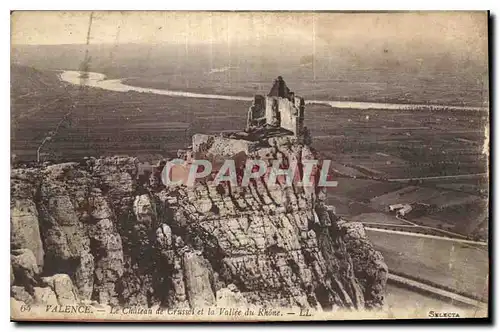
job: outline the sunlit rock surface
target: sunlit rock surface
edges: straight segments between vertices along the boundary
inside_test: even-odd
[[[109,157],[100,159],[90,158],[81,162],[12,170],[11,232],[11,294],[13,303],[55,303],[64,304],[83,301],[95,301],[103,305],[137,305],[182,308],[210,306],[246,306],[250,305],[311,308],[328,311],[337,308],[370,309],[383,307],[387,273],[387,267],[381,254],[375,250],[367,238],[362,225],[337,218],[332,210],[324,204],[325,194],[316,188],[275,186],[270,186],[260,178],[243,188],[223,183],[217,186],[209,179],[197,182],[194,187],[178,186],[166,188],[152,173],[150,181],[139,181],[138,159],[129,157]],[[245,152],[248,158],[300,162],[315,158],[315,151],[294,137],[284,136],[260,141]],[[219,151],[216,147],[205,146],[206,151]]]

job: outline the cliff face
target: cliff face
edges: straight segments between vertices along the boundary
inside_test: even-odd
[[[238,306],[255,305],[311,308],[329,310],[339,307],[357,309],[376,308],[383,305],[387,272],[387,268],[380,253],[376,251],[366,237],[362,224],[339,220],[315,192],[299,187],[269,187],[261,180],[254,181],[247,187],[214,186],[209,182],[201,182],[192,187],[164,188],[153,175],[148,180],[139,174],[139,161],[125,156],[100,159],[89,159],[81,163],[66,163],[37,168],[13,169],[11,173],[11,293],[14,300],[29,303],[71,303],[81,301],[113,305],[165,306],[171,308],[194,308],[202,306]],[[310,151],[306,146],[274,140],[269,148],[261,148],[256,154],[281,154],[281,158],[305,158]]]

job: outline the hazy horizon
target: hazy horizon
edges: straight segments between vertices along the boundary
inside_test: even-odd
[[[416,102],[445,101],[452,104],[473,103],[483,105],[488,100],[488,12],[395,12],[391,13],[287,12],[105,12],[81,12],[13,12],[12,17],[11,63],[46,69],[62,69],[71,70],[85,68],[105,74],[112,78],[141,77],[133,82],[141,86],[191,90],[195,85],[221,93],[230,91],[239,92],[254,91],[237,86],[237,82],[264,84],[281,74],[302,93],[311,96],[321,92],[323,97],[336,96],[353,99],[372,99],[409,100]],[[344,82],[340,85],[316,86],[320,80]],[[217,72],[211,72],[215,68],[233,68]]]
[[[225,44],[229,48],[246,48],[259,47],[270,39],[281,39],[283,43],[306,49],[311,53],[333,53],[346,48],[351,52],[379,54],[382,50],[402,55],[446,54],[481,62],[486,60],[488,47],[487,12],[406,12],[384,13],[292,12],[127,12],[99,11],[93,12],[71,11],[50,11],[38,12],[15,11],[11,16],[11,45],[118,45],[129,44],[162,45]]]

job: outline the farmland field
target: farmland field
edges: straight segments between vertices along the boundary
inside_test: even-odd
[[[176,151],[189,145],[191,135],[197,132],[207,133],[230,129],[240,129],[245,126],[246,106],[244,102],[235,101],[190,99],[176,97],[158,96],[150,94],[112,92],[89,88],[79,88],[58,82],[55,72],[42,73],[51,80],[50,92],[42,95],[12,96],[12,150],[18,160],[25,161],[34,160],[37,147],[49,131],[54,129],[65,113],[72,109],[71,117],[61,127],[55,139],[43,149],[48,159],[57,160],[76,158],[94,155],[128,154],[148,158],[175,155]],[[29,76],[17,78],[15,84],[22,85]],[[207,117],[213,116],[221,121],[207,121]],[[27,116],[26,111],[28,107],[34,108],[33,112]],[[20,72],[13,71],[13,77]]]
[[[410,316],[413,312],[417,315],[422,315],[422,319],[432,310],[438,312],[459,312],[465,307],[463,306],[439,299],[436,299],[419,293],[414,291],[403,288],[389,283],[386,289],[387,294],[386,295],[387,306],[395,310],[399,310],[403,309],[407,311]]]
[[[377,249],[381,251],[391,273],[400,274],[420,280],[430,282],[479,298],[487,297],[487,279],[489,274],[488,267],[488,256],[486,247],[480,247],[444,240],[412,236],[402,236],[398,234],[385,233],[372,231],[367,231],[368,236]]]

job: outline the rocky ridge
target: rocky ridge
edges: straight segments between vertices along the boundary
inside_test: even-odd
[[[367,238],[362,224],[339,219],[324,202],[324,193],[302,187],[269,187],[260,179],[245,187],[215,186],[210,181],[200,182],[193,187],[163,187],[156,174],[140,174],[138,159],[130,157],[107,157],[34,168],[19,168],[11,170],[11,297],[15,303],[43,304],[96,303],[113,306],[158,306],[172,308],[195,308],[207,306],[233,306],[298,307],[329,311],[337,308],[374,309],[382,307],[388,270],[380,253],[375,250]],[[299,160],[313,157],[309,146],[285,139],[273,139],[255,152],[255,156]]]

